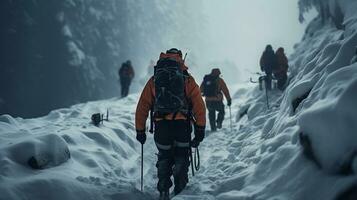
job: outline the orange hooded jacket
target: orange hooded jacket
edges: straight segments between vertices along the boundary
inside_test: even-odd
[[[146,122],[150,111],[154,103],[155,99],[155,89],[154,80],[152,76],[149,80],[145,86],[141,94],[136,110],[135,122],[136,130],[142,132],[146,130]],[[187,100],[191,103],[192,107],[192,111],[193,117],[195,121],[198,126],[204,127],[206,123],[206,110],[204,102],[202,98],[201,93],[199,87],[192,76],[190,74],[185,81],[185,93],[187,96]],[[181,113],[178,113],[174,120],[186,119],[185,115]],[[183,63],[182,58],[176,58],[180,61],[183,71],[188,69]],[[165,116],[165,120],[173,120],[173,114]],[[160,58],[167,56],[167,54],[160,54]],[[155,118],[154,121],[162,120],[164,119]]]
[[[216,96],[210,97],[205,97],[205,101],[223,101],[223,95],[224,94],[225,98],[226,96],[227,101],[231,100],[230,92],[229,91],[227,86],[225,82],[222,78],[218,77],[218,91]],[[220,69],[213,69],[211,73],[211,75],[218,76],[221,74],[219,70]],[[202,92],[204,91],[203,86],[204,88],[203,81],[200,87],[200,91]],[[221,93],[223,92],[223,94]]]
[[[274,75],[278,75],[286,74],[288,70],[288,60],[284,52],[284,50],[283,48],[279,48],[276,53],[277,63],[276,69],[274,70],[273,71]]]
[[[131,79],[134,78],[135,74],[134,70],[131,64],[125,63],[121,66],[121,67],[118,72],[119,77],[126,77]]]

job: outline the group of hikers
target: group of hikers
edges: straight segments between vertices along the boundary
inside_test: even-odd
[[[275,53],[271,45],[267,45],[261,57],[260,61],[260,65],[261,69],[265,74],[264,78],[259,78],[260,85],[264,79],[266,88],[271,91],[272,85],[272,79],[277,80],[277,89],[284,90],[286,83],[288,78],[287,73],[289,65],[288,64],[288,60],[282,47],[278,48]],[[122,64],[118,71],[119,78],[121,87],[121,97],[126,97],[129,93],[129,89],[132,81],[135,75],[133,67],[130,60],[128,60]],[[217,79],[222,90],[227,99],[228,103],[230,99],[228,91],[223,79]],[[205,77],[204,80],[208,80],[212,77],[220,75],[220,69],[213,69],[210,75]],[[222,106],[216,105],[209,105],[213,109],[219,111],[218,119],[221,119],[222,113]],[[154,61],[151,61],[147,72],[152,72],[155,65]],[[201,84],[201,90],[205,91],[203,86]],[[220,123],[217,123],[217,128],[219,128]],[[213,116],[212,114],[209,116]]]
[[[224,120],[225,110],[224,98],[225,96],[227,106],[231,107],[232,101],[229,90],[225,82],[221,77],[221,72],[219,68],[213,68],[209,74],[205,75],[202,82],[199,86],[189,72],[181,51],[176,48],[173,48],[161,53],[158,61],[153,65],[154,72],[147,82],[142,92],[137,105],[135,117],[136,139],[141,143],[142,149],[146,141],[146,137],[147,132],[154,133],[154,139],[158,152],[158,158],[156,163],[158,180],[157,188],[160,193],[160,199],[165,200],[170,198],[169,190],[174,184],[174,195],[178,194],[187,186],[189,168],[192,161],[192,152],[191,148],[197,148],[203,140],[205,136],[206,124],[206,108],[208,112],[210,128],[212,132],[222,128],[222,124]],[[287,79],[288,62],[283,47],[274,52],[272,46],[268,44],[260,60],[261,70],[266,73],[266,84],[271,85],[272,74],[278,81],[278,88],[283,89]],[[122,97],[128,95],[129,86],[134,75],[134,71],[129,60],[121,66],[119,71],[120,81],[122,85]],[[149,118],[150,122],[150,129],[147,130],[146,123]],[[194,138],[191,140],[191,132],[194,131]],[[170,176],[173,176],[173,183]]]
[[[188,182],[188,176],[190,161],[192,162],[192,153],[191,148],[197,148],[203,140],[205,136],[206,124],[206,107],[208,111],[211,132],[221,129],[225,114],[225,106],[223,100],[225,96],[227,106],[231,106],[232,100],[229,90],[224,80],[220,77],[221,73],[220,68],[213,68],[209,74],[205,75],[202,82],[199,86],[188,70],[181,51],[175,48],[172,48],[161,54],[156,64],[152,63],[155,72],[147,82],[142,92],[137,105],[135,117],[136,139],[141,143],[142,149],[146,141],[146,137],[147,132],[154,133],[154,139],[158,152],[158,156],[156,165],[158,179],[157,188],[160,193],[160,199],[165,200],[170,199],[169,189],[174,185],[174,194],[177,195],[185,188]],[[283,48],[279,47],[275,53],[271,45],[267,45],[260,60],[261,69],[265,74],[266,89],[270,91],[272,78],[276,79],[278,88],[283,90],[287,81],[288,61]],[[134,71],[129,60],[121,66],[119,71],[122,87],[122,96],[127,96],[131,80],[134,76]],[[150,130],[147,130],[146,123],[150,118]],[[357,62],[357,48],[356,55],[351,63]],[[191,140],[191,132],[194,131],[194,138]],[[170,179],[172,175],[174,182]]]
[[[267,90],[271,90],[273,76],[277,81],[277,88],[281,90],[284,90],[288,78],[287,74],[289,65],[288,64],[288,60],[282,47],[278,48],[276,52],[275,53],[271,45],[267,45],[260,60],[260,66],[262,71],[266,74],[264,78],[265,82],[265,86]],[[263,79],[260,79],[260,84],[262,80]]]
[[[197,148],[203,140],[205,135],[206,119],[206,105],[208,110],[210,123],[212,132],[222,127],[225,111],[223,100],[223,94],[226,98],[228,107],[232,101],[229,91],[224,81],[220,76],[221,72],[218,68],[212,69],[211,73],[205,76],[203,81],[200,86],[196,82],[189,72],[180,50],[173,48],[161,54],[154,68],[154,75],[149,79],[144,88],[139,99],[135,116],[136,138],[143,146],[146,140],[146,122],[150,115],[151,126],[149,132],[154,132],[154,138],[158,151],[158,159],[156,164],[158,180],[157,188],[160,193],[160,199],[165,200],[170,198],[169,190],[174,185],[174,195],[180,193],[185,187],[188,182],[188,176],[190,161],[191,148]],[[191,132],[194,131],[194,138],[191,140]],[[174,179],[173,183],[171,179],[172,175]],[[218,112],[218,116],[216,119],[216,112]],[[204,103],[203,96],[206,98]]]

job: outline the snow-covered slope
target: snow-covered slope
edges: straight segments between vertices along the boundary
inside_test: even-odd
[[[136,96],[122,100],[111,100],[77,105],[70,108],[52,111],[47,117],[25,120],[19,118],[14,119],[7,115],[0,116],[0,146],[1,150],[0,157],[0,188],[1,194],[0,199],[101,199],[106,198],[111,200],[111,195],[118,195],[122,197],[133,197],[130,199],[140,199],[140,194],[136,193],[135,184],[139,179],[139,147],[135,142],[133,123],[133,115]],[[97,128],[89,123],[91,115],[98,112],[105,112],[108,107],[110,116],[109,121]],[[27,163],[31,155],[40,160],[46,160],[43,170],[32,170]],[[70,160],[62,159],[66,149],[70,150]],[[146,157],[153,159],[154,154]]]
[[[346,199],[349,194],[351,199],[356,199],[357,172],[357,126],[357,64],[350,63],[357,45],[357,27],[355,10],[357,2],[349,0],[329,1],[324,4],[330,10],[338,3],[340,10],[343,14],[344,28],[337,27],[335,20],[319,17],[310,23],[303,40],[296,47],[296,51],[290,58],[290,82],[285,92],[274,90],[269,93],[270,110],[266,105],[265,93],[253,85],[240,85],[235,93],[232,109],[235,118],[232,132],[229,127],[229,114],[228,109],[223,130],[208,134],[200,148],[202,167],[195,177],[190,177],[190,182],[186,190],[173,199],[226,199],[252,199],[256,200],[277,199],[285,200]],[[7,115],[0,116],[0,199],[157,199],[156,184],[156,148],[150,134],[144,149],[144,193],[139,192],[140,184],[140,145],[135,139],[134,122],[134,113],[138,95],[132,95],[124,99],[113,99],[76,105],[70,108],[52,111],[48,116],[34,119],[13,118]],[[89,123],[91,114],[98,112],[105,113],[109,107],[109,121],[97,128]],[[44,168],[40,170],[30,169],[28,162],[33,155]],[[301,6],[311,1],[303,0]]]

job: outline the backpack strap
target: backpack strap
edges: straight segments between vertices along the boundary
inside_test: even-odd
[[[191,123],[192,115],[192,103],[187,97],[187,95],[186,86],[184,90],[185,97],[187,104],[188,108],[187,106],[187,111],[186,116],[188,123]],[[185,76],[184,77],[186,82],[187,79],[187,82],[191,80],[189,80],[190,76],[190,75],[186,69],[184,72],[183,72]]]
[[[183,70],[184,80],[185,85],[184,88],[185,86],[184,91],[185,99],[188,106],[188,108],[190,104],[187,98],[186,89],[186,80],[189,80],[185,77],[189,77],[189,74],[186,69],[184,72]],[[172,119],[173,120],[175,120],[177,115],[180,111],[178,111],[174,113]],[[188,118],[187,114],[190,112],[187,112],[186,117],[187,118]],[[184,113],[180,112],[183,114],[186,114]]]

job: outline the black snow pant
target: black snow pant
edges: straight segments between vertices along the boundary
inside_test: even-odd
[[[121,88],[121,97],[126,97],[129,93],[129,88],[131,83],[131,79],[127,77],[122,77],[120,78]]]
[[[206,105],[208,110],[209,119],[210,123],[210,127],[212,131],[216,131],[217,127],[220,128],[222,127],[223,119],[224,121],[225,111],[225,107],[222,101],[206,101]],[[216,110],[218,113],[217,120],[216,118]]]
[[[174,190],[176,194],[182,191],[185,187],[188,182],[188,173],[190,164],[189,159],[189,152],[192,128],[190,123],[186,120],[163,120],[155,122],[155,130],[154,139],[159,152],[158,155],[158,160],[156,165],[157,169],[158,180],[157,189],[161,192],[168,191],[172,185],[171,177],[173,174],[175,187]]]
[[[287,78],[287,74],[282,74],[284,75],[279,75],[277,78],[277,86],[279,90],[284,90],[286,82],[288,77]]]

